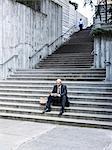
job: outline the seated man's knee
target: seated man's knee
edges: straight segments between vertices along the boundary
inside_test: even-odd
[[[67,97],[64,95],[62,96],[62,100],[66,100]]]

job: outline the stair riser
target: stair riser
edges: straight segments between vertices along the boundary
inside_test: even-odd
[[[39,104],[39,101],[36,101],[36,99],[33,99],[29,101],[30,100],[16,100],[16,97],[15,100],[12,100],[8,99],[8,100],[4,98],[5,99],[0,99],[0,102],[15,103],[19,103],[22,104],[20,103],[25,104]]]
[[[66,125],[73,126],[84,127],[95,128],[110,129],[111,131],[112,127],[110,124],[110,126],[108,125],[100,125],[96,124],[82,123],[70,122],[72,123],[68,122],[64,122],[51,120],[45,120],[32,118],[28,117],[30,118],[26,117],[28,118],[24,117],[20,117],[8,116],[0,116],[1,118],[5,118],[9,119],[18,120],[30,121],[44,123],[50,123],[55,124]]]
[[[40,61],[47,60],[45,61],[56,60],[61,60],[59,61],[67,60],[72,59],[70,60],[77,61],[79,58],[79,61],[84,60],[84,61],[88,60],[86,61],[90,60],[94,60],[94,59],[93,55],[89,55],[91,54],[87,55],[83,54],[81,55],[80,53],[76,54],[78,53],[69,53],[71,54],[67,53],[63,53],[59,54],[53,54],[49,56],[48,55],[48,59],[44,59]]]
[[[101,81],[105,79],[104,77],[100,77],[98,78],[99,77],[94,78],[96,77],[82,78],[80,77],[76,78],[70,78],[64,77],[66,78],[62,77],[64,78],[60,78],[64,81],[68,81],[66,80],[71,81]],[[51,78],[45,78],[47,79],[43,78],[43,80],[40,76],[40,78],[21,78],[23,77],[17,78],[13,78],[15,77],[11,78],[10,77],[6,79],[9,80],[20,80],[18,81],[23,80],[25,80],[30,81],[28,80],[32,81],[36,81],[40,80],[41,82],[41,78],[43,81],[49,80],[54,81],[58,80],[57,79],[56,77],[54,78],[49,77]]]
[[[90,56],[78,58],[79,57],[72,57],[74,56],[70,57],[67,56],[64,58],[60,56],[61,57],[53,57],[55,58],[52,57],[48,59],[41,60],[40,63],[44,62],[48,63],[52,62],[53,63],[57,63],[55,62],[59,63],[63,62],[67,63],[65,62],[71,63],[69,62],[74,63],[80,63],[78,62],[82,63],[84,62],[85,63],[93,62],[95,60],[92,58],[86,58]],[[78,61],[78,60],[79,60],[80,61]]]
[[[41,63],[37,66],[44,66],[42,65],[47,66],[52,66],[50,65],[55,66],[64,66],[65,65],[69,67],[70,66],[88,66],[86,67],[91,66],[92,66],[93,63],[91,62],[92,63],[87,62],[89,63],[82,63],[84,62],[78,63],[70,63],[64,62],[60,63],[62,62],[58,63],[57,62],[55,63],[51,63],[53,62],[48,63],[44,62],[42,63]]]
[[[6,90],[4,89],[12,90],[12,91],[17,88],[19,90],[20,88],[20,91],[26,89],[24,90],[28,89],[26,90],[33,90],[31,91],[35,90],[39,91],[37,90],[44,91],[49,91],[47,92],[52,91],[53,86],[43,87],[39,86],[41,87],[37,86],[39,87],[34,87],[28,86],[30,87],[26,86],[27,87],[23,86],[24,87],[20,86],[0,86],[0,90],[2,87],[2,91]],[[85,88],[76,87],[70,87],[72,88],[68,87],[67,88],[68,92],[71,91],[71,92],[78,91],[91,91],[92,93],[92,91],[107,92],[112,92],[112,88],[110,89],[106,89],[94,88],[90,87],[92,88],[84,87]]]
[[[34,77],[37,78],[41,78],[39,77],[44,78],[48,78],[46,77],[50,78],[51,77],[58,78],[56,77],[60,78],[58,77],[62,78],[66,77],[70,78],[81,77],[105,77],[105,74],[90,74],[84,73],[86,74],[71,74],[73,75],[69,74],[64,75],[62,74],[57,75],[59,74],[55,75],[49,75],[45,74],[41,75],[42,74],[38,75],[40,74],[36,75],[31,74],[33,75],[16,75],[18,74],[14,75],[9,76],[11,77],[29,77],[33,79]]]
[[[82,61],[80,62],[71,62],[68,60],[69,61],[65,60],[64,62],[59,62],[61,61],[55,62],[49,62],[45,63],[47,62],[43,63],[45,62],[42,63],[42,62],[38,64],[43,65],[57,65],[55,64],[60,65],[64,66],[63,65],[71,66],[69,65],[74,66],[72,65],[81,66],[89,66],[93,63],[91,61],[90,63],[88,62],[86,63]]]
[[[77,63],[81,62],[79,63],[83,62],[87,63],[85,62],[89,63],[87,62],[93,62],[94,61],[93,57],[87,56],[83,57],[85,56],[82,57],[78,56],[71,56],[71,57],[67,55],[68,56],[56,56],[58,57],[54,56],[53,58],[53,56],[48,59],[44,59],[39,62],[48,62],[46,63],[54,62],[52,63],[58,62],[56,63],[65,62],[69,62],[67,63],[73,62],[71,63],[75,62],[73,63],[77,62]],[[79,60],[79,61],[78,62],[78,60]]]
[[[71,92],[69,96],[71,97],[74,96],[97,96],[101,97],[99,96],[104,97],[112,97],[112,94],[106,94],[108,93],[104,94],[100,93],[96,93],[92,94],[93,93],[86,93],[88,94],[84,93],[72,93],[71,95]]]
[[[45,97],[48,95],[43,95],[43,94],[37,96],[29,95],[28,96],[26,95],[22,96],[24,95],[17,95],[19,94],[14,95],[10,94],[11,95],[1,94],[0,95],[5,98],[6,96],[7,98],[10,97],[8,98],[12,97],[16,99],[16,97],[21,98],[29,98],[34,100],[35,99],[40,99],[40,97],[44,97],[45,96]],[[90,100],[94,102],[96,101],[101,102],[107,102],[105,101],[109,102],[112,102],[112,99],[108,99],[106,96],[105,99],[97,99],[93,97],[94,98]],[[76,95],[75,98],[71,96],[71,98],[69,95],[69,99],[72,100],[77,100],[82,101],[83,100],[88,101],[91,99],[87,98],[83,98],[79,99],[81,98],[76,98]]]
[[[79,101],[84,101],[89,103],[90,102],[108,102],[112,103],[112,99],[108,99],[106,96],[105,99],[101,99],[101,97],[97,98],[97,100],[94,96],[93,99],[87,98],[78,98],[76,97],[74,98],[69,99],[72,101],[76,101],[74,100]]]
[[[45,85],[49,86],[52,86],[52,88],[55,83],[55,81],[49,81],[51,82],[47,81],[46,82],[43,80],[39,81],[39,80],[35,82],[31,81],[33,82],[25,81],[18,81],[18,80],[14,82],[15,81],[10,80],[12,81],[2,82],[1,80],[0,84],[2,84],[6,85],[6,86],[11,84],[16,85],[20,85],[20,86],[24,85],[28,86],[28,85],[32,86],[30,85],[38,86],[36,85],[42,86],[40,85],[45,86],[43,85],[47,86]],[[73,82],[69,81],[70,82],[66,81],[64,81],[62,82],[68,86],[66,87],[71,86],[75,86],[73,85],[78,86],[82,86],[80,87],[85,86],[99,87],[103,87],[107,88],[105,87],[109,88],[110,87],[111,89],[112,85],[112,84],[103,84],[103,82],[94,83],[96,82],[92,83],[94,82],[76,82],[78,81]]]
[[[44,62],[44,61],[48,62],[52,61],[53,62],[65,62],[63,61],[67,62],[65,61],[70,62],[83,62],[81,61],[86,62],[90,62],[94,60],[94,57],[92,56],[88,56],[90,55],[86,56],[82,55],[84,56],[80,56],[80,53],[79,55],[79,56],[78,56],[71,54],[71,57],[69,54],[63,55],[62,54],[60,55],[61,54],[57,55],[55,53],[54,57],[52,54],[52,56],[48,56],[48,59],[43,59],[39,62]]]
[[[67,74],[65,75],[78,74],[106,74],[106,72],[104,71],[91,71],[93,70],[89,71],[71,71],[67,70],[69,71],[45,71],[31,72],[15,72],[14,75],[25,75],[23,76],[30,75],[41,75],[39,74],[43,75],[41,74],[52,75],[50,76],[54,75],[58,75],[56,74],[61,75]]]
[[[83,110],[76,108],[72,109],[74,108],[65,108],[66,113],[67,112],[76,113],[82,113],[97,114],[112,115],[112,111],[108,111],[102,110],[103,111],[89,110],[85,110],[87,109]],[[44,110],[44,106],[40,106],[39,108],[37,104],[37,107],[32,106],[24,106],[14,105],[16,106],[12,105],[0,105],[2,107],[6,107],[6,111],[8,107],[9,108],[13,108],[11,109],[16,108],[26,109],[35,110],[39,110],[43,111]],[[52,110],[60,112],[58,111],[60,111],[60,107],[58,108],[52,108]]]
[[[95,97],[92,98],[94,99],[86,98],[79,98],[75,97],[77,98],[69,98],[69,100],[71,104],[71,105],[75,105],[74,102],[74,101],[78,101],[81,102],[79,101],[88,102],[88,104],[91,102],[97,102],[95,103],[99,102],[104,103],[102,102],[112,103],[112,97],[111,99],[107,99],[107,97],[104,98],[106,99],[100,99],[102,98],[95,99]],[[13,99],[6,99],[5,97],[0,98],[0,102],[13,102],[17,103],[15,102],[23,103],[27,103],[38,104],[39,102],[39,95],[37,100],[37,98],[33,98],[32,96],[31,100],[27,99],[29,100],[25,100],[25,99],[23,95],[23,97],[24,99],[20,100],[17,99],[17,97],[12,97],[15,99],[11,100]],[[8,97],[10,98],[10,96]],[[22,96],[20,97],[22,98]]]
[[[90,92],[92,93],[88,93],[81,91],[83,92],[79,91],[75,92],[77,91],[68,91],[68,98],[70,95],[70,97],[78,95],[81,96],[100,96],[104,97],[102,96],[107,97],[105,96],[110,97],[112,97],[112,93],[107,93],[109,92],[103,93],[94,93]],[[35,94],[33,95],[38,94],[42,95],[42,93],[44,97],[44,95],[48,95],[48,93],[52,90],[48,91],[50,90],[46,91],[39,91],[41,90],[37,91],[22,91],[12,90],[14,91],[10,90],[7,90],[3,91],[5,90],[0,90],[0,92],[1,92],[7,93],[6,94],[7,96],[9,92],[9,95],[11,93],[18,94],[16,93],[21,94],[21,93],[26,94]],[[0,95],[2,94],[0,93]]]
[[[38,72],[42,72],[40,71],[44,72],[42,71],[47,71],[50,72],[48,71],[53,72],[61,71],[59,72],[63,71],[61,72],[66,71],[105,71],[105,69],[101,69],[100,67],[100,69],[90,68],[85,68],[75,69],[65,68],[67,69],[60,68],[59,67],[57,71],[55,68],[47,69],[48,68],[44,69],[39,68],[38,70],[36,69],[17,69],[16,72],[35,72],[33,73]]]
[[[92,49],[92,47],[88,46],[85,48],[82,46],[83,47],[78,46],[80,47],[73,47],[71,44],[71,47],[68,46],[61,49],[60,50],[59,52],[55,52],[55,54],[59,53],[57,54],[61,53],[59,54],[64,53],[79,53],[77,52],[81,53],[80,52],[84,53],[85,51],[85,53],[90,52],[91,54],[91,50],[90,49]],[[89,49],[89,50],[88,50],[88,49]]]
[[[17,94],[15,93],[13,94],[0,94],[0,96],[5,97],[3,98],[8,97],[6,98],[10,97],[17,98],[15,97],[22,98],[27,98],[34,99],[38,99],[43,96],[47,96],[45,95],[38,95],[40,96],[29,95],[25,94],[27,95],[18,95],[18,92]]]
[[[83,107],[94,108],[103,108],[112,109],[112,105],[98,105],[97,103],[95,104],[75,104],[71,103],[70,106],[75,107],[81,107],[85,108]]]
[[[112,120],[112,119],[108,118],[100,117],[96,117],[88,116],[90,117],[84,116],[78,116],[68,115],[64,114],[62,117],[66,118],[79,119],[89,120],[102,121],[106,121],[111,122]],[[15,111],[7,110],[9,111],[0,110],[0,112],[11,113],[17,114],[15,113],[19,114],[30,115],[28,114],[32,115],[36,115],[34,116],[38,115],[42,115],[42,114],[34,112],[27,112]],[[44,115],[49,116],[53,117],[51,116],[56,117],[59,115],[55,114],[48,113]]]
[[[42,64],[37,65],[40,67],[46,67],[44,68],[49,67],[56,67],[56,68],[60,67],[61,68],[62,67],[63,68],[67,67],[65,68],[69,67],[67,68],[71,67],[70,68],[74,67],[81,68],[87,68],[85,67],[89,68],[92,67],[92,64],[43,64],[45,65]]]
[[[76,107],[80,107],[85,108],[83,107],[90,108],[101,108],[112,109],[112,105],[111,105],[107,104],[109,105],[97,104],[97,101],[96,104],[88,104],[82,103],[84,104],[76,103],[72,103],[70,100],[70,106],[76,108]],[[16,103],[20,103],[16,105],[19,106],[21,106],[21,104],[25,104],[23,105],[28,104],[35,104],[36,108],[37,106],[41,106],[39,104],[39,101],[36,101],[34,98],[34,101],[27,101],[23,100],[25,101],[15,100],[0,100],[0,106],[3,106],[1,105],[6,106],[9,104],[7,103],[13,103],[11,104]],[[2,101],[4,104],[1,104]]]

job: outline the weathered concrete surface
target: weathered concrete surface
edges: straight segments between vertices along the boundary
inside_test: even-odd
[[[31,122],[22,121],[6,120],[0,119],[0,150],[13,150],[17,149],[18,146],[31,140],[33,141],[33,139],[38,138],[40,135],[44,134],[50,130],[51,130],[56,127],[54,126],[56,125],[44,124],[37,123]]]
[[[85,128],[73,127],[56,125],[40,123],[29,122],[23,121],[6,120],[0,119],[0,150],[112,150],[112,131],[108,130],[96,129]]]

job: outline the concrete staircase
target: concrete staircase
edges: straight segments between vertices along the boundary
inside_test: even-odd
[[[104,82],[105,76],[105,69],[95,69],[91,68],[93,59],[90,54],[91,53],[90,48],[85,48],[81,51],[77,52],[77,48],[72,51],[72,47],[68,52],[65,45],[72,42],[75,46],[76,38],[78,41],[78,35],[82,37],[82,41],[84,40],[86,47],[86,42],[88,42],[88,35],[91,30],[87,29],[81,32],[73,34],[69,42],[64,44],[65,52],[63,50],[63,46],[56,51],[53,55],[49,56],[39,64],[37,69],[25,70],[16,70],[16,72],[5,80],[0,82],[0,117],[7,118],[25,120],[62,124],[78,126],[99,128],[112,129],[112,83]],[[65,112],[62,117],[58,117],[59,110],[59,106],[53,106],[51,112],[42,115],[42,111],[44,107],[39,104],[40,97],[48,97],[48,92],[52,90],[53,84],[54,86],[56,78],[61,78],[64,84],[66,84],[68,89],[68,94],[70,102],[70,107],[65,108]],[[93,43],[90,40],[91,48]]]

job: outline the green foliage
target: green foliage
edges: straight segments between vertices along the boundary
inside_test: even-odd
[[[101,28],[98,28],[94,29],[91,33],[91,35],[94,37],[99,36],[103,36],[112,37],[112,30],[111,29],[107,30]]]

